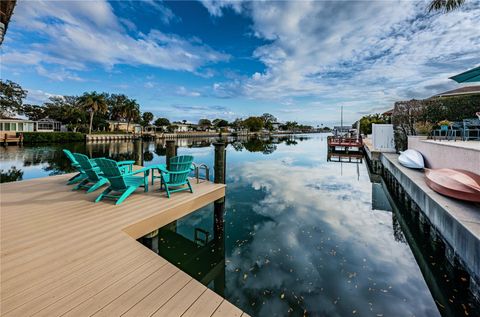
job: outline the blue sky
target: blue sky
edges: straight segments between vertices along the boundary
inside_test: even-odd
[[[423,98],[460,86],[447,78],[479,64],[480,40],[480,2],[470,1],[461,9],[448,14],[427,14],[425,1],[223,1],[88,1],[18,1],[1,51],[1,78],[16,81],[30,91],[27,102],[40,103],[51,95],[76,95],[92,90],[126,94],[138,100],[142,110],[173,119],[195,121],[203,117],[232,119],[270,112],[283,121],[292,120],[313,125],[338,123],[340,105],[344,106],[344,120],[352,122],[365,113],[380,112],[392,107],[394,101],[415,98]]]

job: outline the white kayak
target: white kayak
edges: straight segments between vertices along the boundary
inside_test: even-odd
[[[412,149],[409,149],[401,153],[398,159],[399,163],[404,166],[409,168],[416,169],[423,169],[425,166],[423,157],[421,153],[417,151]]]

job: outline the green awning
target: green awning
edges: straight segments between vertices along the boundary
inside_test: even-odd
[[[457,75],[451,77],[449,78],[459,83],[476,82],[480,82],[480,66],[479,66]]]

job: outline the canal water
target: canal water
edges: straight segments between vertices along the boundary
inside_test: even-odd
[[[372,183],[365,161],[359,157],[341,158],[327,154],[326,134],[262,139],[228,140],[226,173],[227,191],[224,204],[208,206],[151,233],[139,241],[251,315],[258,316],[480,316],[479,304],[468,292],[468,279],[450,267],[442,254],[432,247],[428,237],[419,230],[411,213],[394,203],[382,182]],[[53,175],[72,171],[61,150],[65,148],[95,157],[109,157],[119,160],[133,159],[146,166],[165,162],[165,148],[162,142],[109,142],[105,143],[14,147],[2,148],[0,154],[3,182]],[[178,154],[192,154],[196,162],[213,166],[212,140],[179,140]]]

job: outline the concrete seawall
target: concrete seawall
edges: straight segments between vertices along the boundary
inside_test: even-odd
[[[398,163],[398,155],[393,153],[380,153],[380,161],[384,169],[390,173],[395,179],[401,189],[413,202],[417,204],[421,211],[441,237],[450,247],[454,254],[449,256],[458,259],[471,276],[471,288],[478,298],[480,283],[480,205],[461,201],[449,198],[441,195],[435,192],[425,184],[423,171],[419,171],[406,168],[402,166]]]

